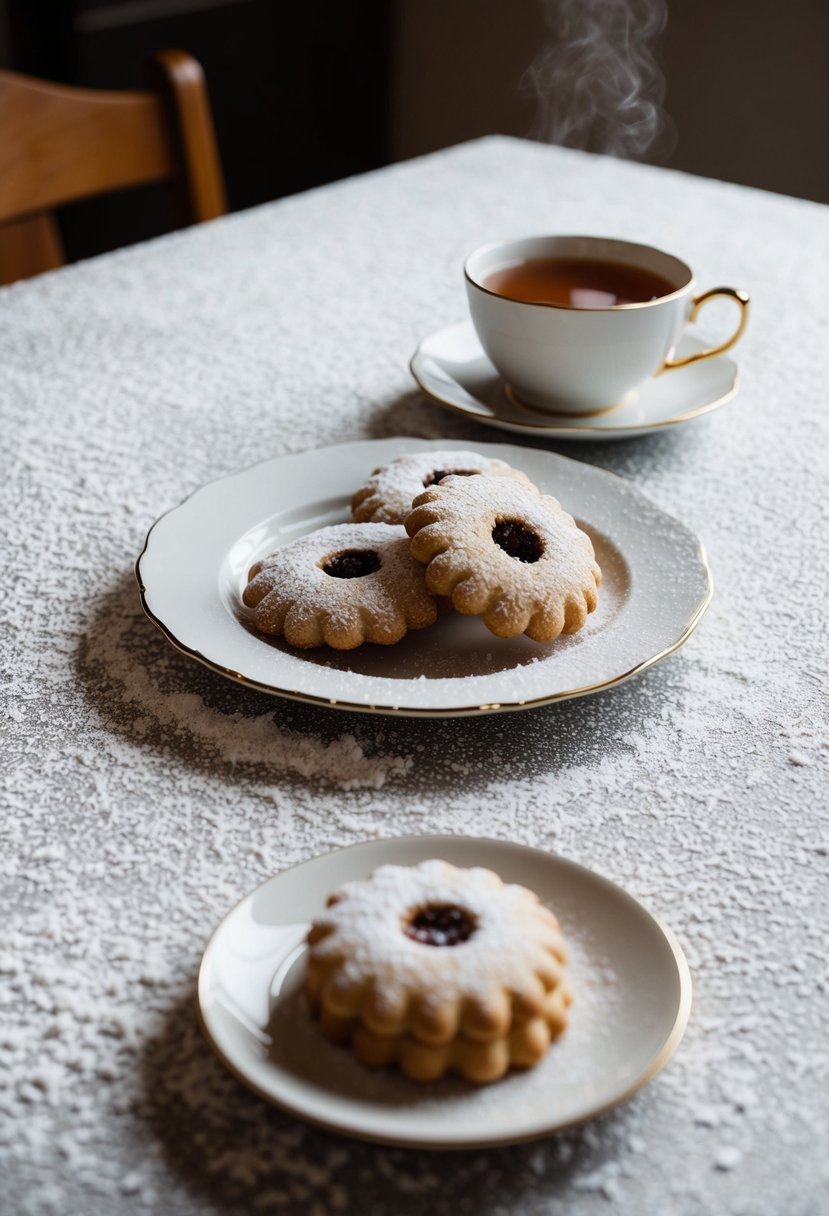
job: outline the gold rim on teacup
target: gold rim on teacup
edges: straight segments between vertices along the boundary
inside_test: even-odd
[[[490,242],[477,248],[466,260],[464,267],[464,276],[468,283],[482,291],[499,299],[510,298],[512,302],[523,306],[583,312],[611,312],[648,308],[673,298],[681,296],[694,281],[693,271],[683,260],[659,248],[618,238],[609,238],[586,235],[564,235],[558,236],[531,236],[508,241]],[[513,299],[489,288],[469,271],[469,265],[474,259],[509,245],[545,242],[551,240],[573,242],[611,242],[618,245],[625,245],[628,249],[657,254],[684,270],[686,280],[671,292],[654,299],[614,305],[577,306],[570,304]],[[732,289],[714,289],[728,291]]]

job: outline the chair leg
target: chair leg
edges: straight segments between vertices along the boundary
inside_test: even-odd
[[[184,51],[166,50],[157,54],[149,66],[150,81],[161,94],[167,107],[172,134],[184,164],[184,189],[189,222],[202,222],[225,214],[227,210],[225,188],[215,136],[205,78],[199,63]]]
[[[0,284],[4,285],[62,266],[65,260],[61,239],[54,216],[46,211],[34,215],[0,224]]]

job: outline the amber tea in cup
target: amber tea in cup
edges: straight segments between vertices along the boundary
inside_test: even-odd
[[[671,293],[676,289],[671,281],[651,269],[613,261],[561,257],[529,259],[497,270],[483,280],[483,287],[498,295],[518,301],[574,308],[608,308],[651,301]]]
[[[464,270],[471,317],[482,348],[507,385],[507,392],[516,403],[556,414],[587,415],[615,407],[650,378],[726,352],[740,338],[746,324],[749,302],[746,293],[729,287],[717,287],[698,294],[691,267],[675,256],[650,246],[613,238],[586,236],[549,236],[518,239],[482,246],[467,259]],[[736,327],[723,342],[685,353],[675,352],[686,325],[692,323],[709,300],[719,297],[729,298],[740,309]]]

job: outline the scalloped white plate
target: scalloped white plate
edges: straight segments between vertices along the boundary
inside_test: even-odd
[[[470,320],[443,327],[422,340],[409,366],[421,389],[436,402],[481,424],[542,439],[549,438],[589,441],[632,438],[683,424],[723,406],[735,396],[738,386],[737,363],[723,355],[651,378],[619,406],[591,416],[558,415],[520,404],[511,394],[482,349]],[[686,355],[703,350],[707,344],[687,333],[680,342],[676,353]]]
[[[350,497],[375,467],[404,452],[469,447],[456,441],[399,438],[346,444],[276,458],[204,486],[154,524],[135,567],[145,611],[178,649],[226,676],[271,693],[344,709],[426,716],[445,716],[519,709],[612,687],[675,651],[689,637],[710,601],[713,584],[698,537],[625,481],[601,469],[553,453],[501,444],[476,444],[478,451],[522,468],[543,492],[554,494],[591,535],[603,575],[598,607],[580,633],[541,645],[523,636],[505,641],[492,636],[479,619],[446,612],[430,629],[413,632],[395,646],[365,645],[353,651],[298,651],[255,632],[241,598],[251,564],[276,548],[318,527],[347,520]]]
[[[691,1007],[691,981],[687,963],[673,933],[621,888],[583,866],[540,850],[498,840],[428,836],[372,841],[324,855],[276,875],[242,900],[219,925],[206,949],[199,974],[198,1007],[204,1033],[224,1064],[243,1082],[267,1100],[300,1117],[333,1130],[384,1143],[441,1149],[484,1147],[540,1138],[593,1117],[630,1097],[665,1064],[681,1041]],[[558,915],[570,954],[569,972],[574,994],[570,1026],[535,1069],[514,1073],[483,1089],[450,1077],[422,1087],[393,1072],[365,1070],[346,1049],[327,1042],[306,1010],[302,992],[306,932],[310,921],[323,910],[327,896],[345,881],[365,878],[380,864],[414,864],[435,856],[460,866],[484,866],[533,890]]]

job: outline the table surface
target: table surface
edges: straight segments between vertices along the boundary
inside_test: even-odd
[[[293,198],[15,286],[0,293],[0,554],[4,723],[2,849],[4,933],[0,946],[0,1159],[3,1213],[157,1214],[273,1212],[590,1213],[602,1211],[815,1216],[829,1205],[827,1078],[827,595],[826,270],[829,224],[819,205],[584,154],[494,137]],[[754,315],[737,353],[743,384],[735,402],[687,427],[624,443],[550,446],[628,477],[702,536],[715,575],[715,602],[681,653],[617,690],[528,712],[443,722],[354,716],[273,699],[232,685],[175,652],[141,612],[132,566],[151,522],[201,483],[269,456],[352,439],[400,434],[493,441],[498,435],[445,412],[415,391],[406,363],[422,335],[465,314],[460,264],[478,242],[531,231],[603,232],[671,248],[693,264],[702,287],[726,282],[752,291]],[[692,968],[696,996],[685,1041],[664,1071],[629,1103],[586,1127],[530,1146],[445,1155],[373,1147],[307,1127],[250,1095],[214,1059],[194,1023],[194,983],[204,942],[226,909],[269,874],[326,850],[380,835],[449,831],[507,838],[560,852],[620,882],[675,928]]]

